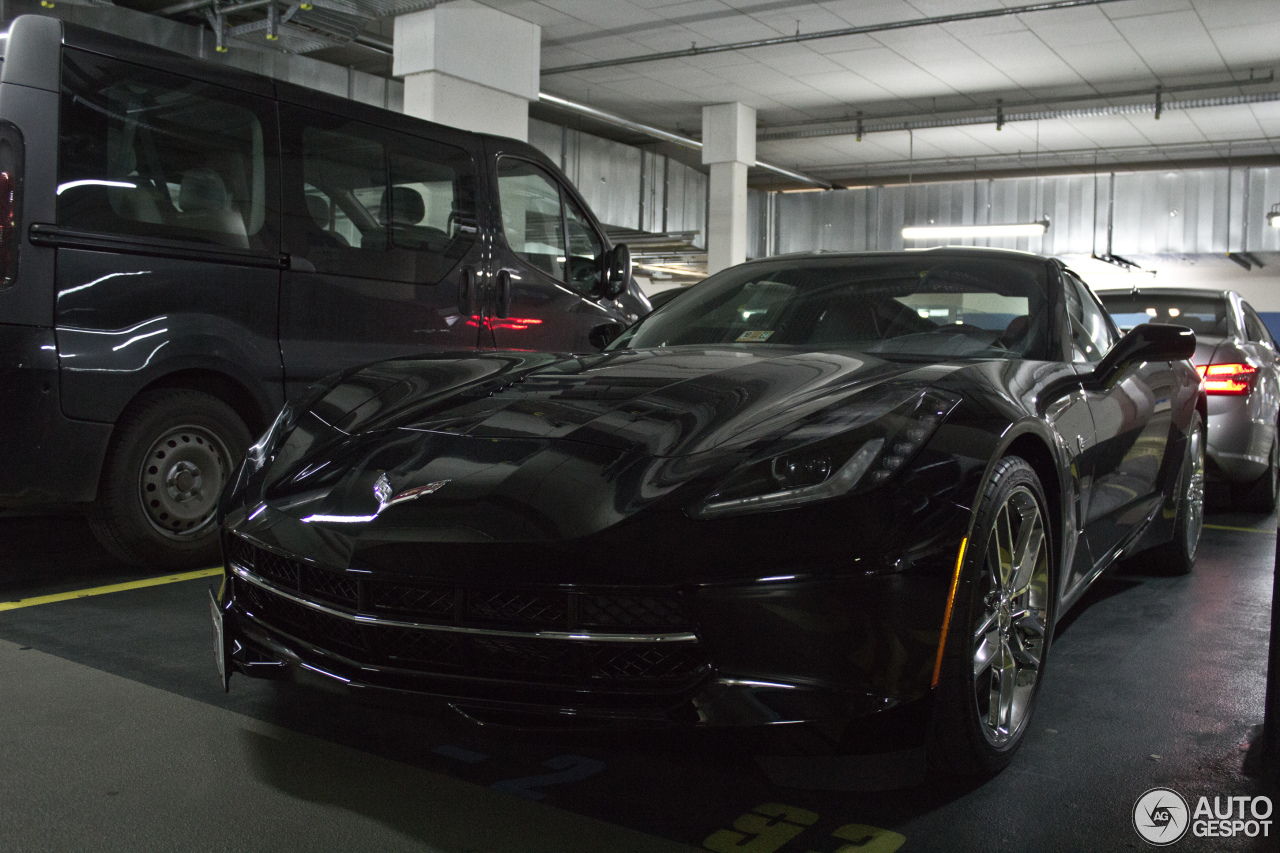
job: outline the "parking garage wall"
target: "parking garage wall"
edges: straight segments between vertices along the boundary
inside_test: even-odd
[[[609,140],[561,125],[530,118],[528,140],[560,166],[603,223],[612,226],[655,233],[696,232],[692,242],[699,248],[705,247],[705,234],[708,176],[700,171],[653,151]]]
[[[1177,265],[1180,272],[1154,276],[1159,284],[1224,287],[1241,291],[1260,312],[1280,314],[1280,258],[1270,254],[1280,252],[1280,229],[1268,227],[1265,214],[1280,200],[1280,167],[1242,167],[975,180],[774,194],[769,202],[753,207],[755,232],[770,232],[774,249],[768,254],[819,250],[840,251],[889,250],[947,244],[987,246],[1069,257],[1115,254],[1149,268]],[[959,225],[1031,222],[1048,218],[1050,228],[1040,237],[904,242],[900,231],[907,225]],[[1246,272],[1226,257],[1248,252],[1266,264]]]

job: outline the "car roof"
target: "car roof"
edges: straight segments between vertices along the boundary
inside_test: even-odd
[[[1094,288],[1095,293],[1101,298],[1107,296],[1130,295],[1139,295],[1182,296],[1228,298],[1233,294],[1238,295],[1233,291],[1221,289],[1201,288],[1153,287],[1144,287],[1142,288]]]
[[[952,255],[959,255],[1026,260],[1038,260],[1046,263],[1054,260],[1046,256],[1018,250],[968,246],[941,246],[916,249],[908,249],[888,251],[844,251],[816,250],[779,254],[747,261],[752,264],[805,258],[822,259],[885,257],[917,257],[923,254]]]

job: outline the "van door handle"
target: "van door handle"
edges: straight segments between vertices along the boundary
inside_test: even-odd
[[[500,269],[496,275],[495,314],[496,318],[505,318],[509,315],[512,290],[512,271],[508,269]]]
[[[477,279],[476,271],[474,267],[467,265],[462,267],[459,277],[458,304],[458,311],[460,315],[471,316],[475,314]]]

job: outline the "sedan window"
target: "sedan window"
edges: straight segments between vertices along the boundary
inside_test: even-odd
[[[1107,310],[1120,328],[1126,330],[1143,323],[1161,323],[1181,325],[1190,328],[1198,335],[1226,336],[1229,332],[1228,321],[1229,307],[1225,298],[1195,295],[1127,293],[1103,294],[1100,298]]]

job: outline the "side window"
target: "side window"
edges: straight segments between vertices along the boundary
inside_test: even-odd
[[[1246,332],[1249,340],[1265,344],[1271,348],[1275,348],[1274,340],[1264,323],[1253,308],[1247,303],[1242,303],[1245,319]]]
[[[598,234],[592,227],[588,218],[574,201],[566,197],[566,216],[568,236],[567,277],[569,286],[582,293],[590,294],[600,284],[603,268],[603,244]]]
[[[553,179],[540,168],[526,161],[503,156],[498,162],[499,199],[505,236],[512,251],[533,267],[560,281],[564,281],[567,256],[559,187]]]
[[[80,230],[191,241],[244,249],[275,249],[273,199],[277,193],[269,183],[266,141],[276,136],[270,103],[255,96],[66,48],[63,63],[56,211],[59,226]]]
[[[1079,363],[1100,361],[1116,342],[1103,310],[1082,282],[1069,273],[1064,273],[1064,290],[1070,327],[1073,361]]]
[[[316,265],[332,266],[341,249],[382,251],[387,247],[386,233],[377,219],[380,204],[387,189],[386,148],[376,140],[349,133],[327,131],[309,127],[303,130],[303,168],[307,210],[316,228],[307,229],[309,257]]]
[[[302,149],[289,155],[285,194],[293,193],[300,176],[304,215],[290,215],[288,227],[289,243],[303,253],[317,271],[359,277],[427,284],[439,283],[462,259],[475,241],[475,182],[473,162],[465,151],[440,143],[410,137],[333,116],[289,110],[289,131]],[[294,210],[298,205],[287,201],[287,209]]]

